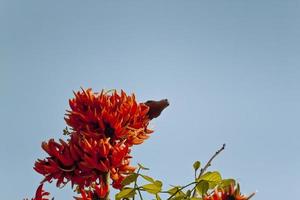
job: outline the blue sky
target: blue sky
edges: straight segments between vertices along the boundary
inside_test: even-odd
[[[135,93],[139,101],[168,98],[171,104],[161,117],[152,121],[151,125],[156,131],[144,144],[133,149],[133,164],[139,162],[151,168],[150,175],[164,181],[166,185],[187,183],[193,177],[192,164],[195,160],[207,161],[213,152],[223,144],[227,144],[226,151],[213,162],[212,169],[219,169],[225,177],[236,177],[241,184],[243,192],[248,193],[258,190],[256,200],[270,199],[274,200],[295,198],[295,191],[299,190],[297,182],[300,178],[299,137],[300,97],[300,62],[299,58],[300,42],[300,1],[293,0],[213,1],[142,1],[75,1],[0,0],[0,109],[1,137],[0,154],[1,158],[0,179],[1,199],[19,199],[32,196],[42,177],[31,169],[35,160],[45,156],[40,147],[41,142],[48,139],[61,137],[65,125],[63,117],[73,90],[91,87],[96,91],[113,88],[123,89],[128,93]],[[51,184],[45,187],[58,199],[70,199],[73,194],[69,188],[57,189]]]

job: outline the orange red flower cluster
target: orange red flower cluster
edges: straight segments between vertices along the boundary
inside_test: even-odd
[[[246,200],[249,198],[245,196],[240,194],[239,190],[238,190],[234,188],[234,185],[230,185],[232,186],[227,189],[228,190],[221,189],[217,189],[210,195],[205,197],[204,200]]]
[[[107,175],[109,174],[114,188],[122,188],[121,182],[127,174],[134,171],[134,167],[130,166],[130,152],[133,145],[141,144],[153,131],[147,128],[150,120],[147,114],[150,107],[143,103],[137,103],[134,95],[128,96],[122,90],[120,95],[116,92],[110,93],[100,92],[102,93],[95,93],[90,89],[74,93],[76,97],[68,101],[71,109],[67,112],[65,119],[66,123],[71,127],[69,134],[70,138],[66,141],[60,139],[58,143],[53,139],[42,143],[42,147],[49,155],[47,158],[38,160],[35,164],[34,169],[45,177],[43,182],[55,180],[58,187],[69,182],[78,188],[82,195],[82,199],[88,199],[88,196],[95,195],[102,198],[108,193]],[[87,187],[93,186],[90,192],[84,192]]]

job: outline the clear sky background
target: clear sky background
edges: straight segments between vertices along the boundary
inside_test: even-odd
[[[152,121],[151,125],[156,131],[144,144],[133,149],[133,164],[140,162],[151,168],[150,175],[165,181],[165,185],[186,183],[193,178],[192,163],[196,160],[206,161],[223,143],[227,144],[226,151],[214,161],[212,169],[219,169],[225,177],[236,177],[241,184],[243,192],[248,193],[258,190],[255,200],[264,200],[295,199],[296,191],[299,191],[300,169],[299,143],[300,93],[300,0],[204,1],[197,0],[185,1],[155,1],[134,0],[126,1],[80,1],[0,0],[0,121],[1,125],[0,166],[0,183],[1,199],[15,200],[33,196],[42,177],[32,169],[35,160],[47,156],[40,148],[41,141],[61,137],[65,124],[63,117],[73,90],[91,87],[96,91],[114,88],[136,93],[138,101],[168,98],[171,104],[161,117]],[[57,199],[71,199],[73,194],[68,186],[61,191],[52,185],[45,186]]]

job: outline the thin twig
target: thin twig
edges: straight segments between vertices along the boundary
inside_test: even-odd
[[[215,153],[209,160],[203,168],[201,168],[200,173],[198,177],[198,179],[201,177],[208,168],[209,167],[210,167],[212,162],[215,158],[217,156],[225,149],[226,144],[224,143],[220,149],[215,152]],[[192,197],[195,197],[196,193],[196,192],[195,188],[196,187],[198,183],[196,185],[194,188],[193,194]]]
[[[110,174],[108,171],[105,175],[105,182],[106,180],[105,184],[109,185],[109,180]],[[110,192],[108,188],[108,190],[106,196],[105,195],[104,200],[110,200],[109,195]]]
[[[247,197],[247,200],[248,200],[254,196],[255,194],[255,192],[253,193]]]
[[[167,200],[169,200],[176,195],[176,194],[184,189],[189,186],[196,183],[197,182],[194,182],[190,183],[180,188],[178,188],[176,192],[170,196]]]
[[[217,151],[215,153],[210,159],[204,167],[204,169],[203,167],[200,171],[200,173],[198,177],[199,178],[202,176],[207,169],[209,167],[210,167],[212,162],[216,156],[222,152],[225,148],[226,144],[223,144],[221,148]]]
[[[143,198],[141,194],[140,190],[137,184],[137,178],[134,183],[134,187],[137,188],[139,196],[140,196],[140,200],[143,200]],[[140,166],[137,171],[138,176],[141,169]],[[135,194],[133,197],[133,200],[135,200]]]

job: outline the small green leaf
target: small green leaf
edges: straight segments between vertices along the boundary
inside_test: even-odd
[[[194,161],[193,167],[196,171],[200,168],[201,164],[200,161],[196,161],[195,163]]]
[[[191,200],[202,200],[202,198],[193,197],[191,198],[189,199]]]
[[[154,179],[146,175],[141,175],[141,177],[148,181],[152,183],[156,182],[155,181]]]
[[[187,190],[186,192],[186,196],[189,197],[191,196],[191,190]]]
[[[174,195],[174,197],[172,197],[172,199],[173,200],[173,198],[183,196],[184,198],[185,194],[181,189],[181,186],[173,186],[172,188],[167,191],[171,196]]]
[[[167,191],[170,195],[172,195],[176,193],[176,192],[180,190],[181,186],[175,186],[173,187]]]
[[[144,188],[143,189],[149,193],[153,194],[157,194],[157,193],[161,192],[161,187],[160,187],[156,184],[147,184],[140,187]]]
[[[148,170],[150,169],[145,167],[139,163],[138,164],[139,168],[144,170]]]
[[[208,172],[201,176],[200,178],[201,180],[214,181],[221,181],[222,179],[222,178],[219,172],[215,171],[211,172]]]
[[[122,181],[122,185],[125,186],[130,184],[131,183],[136,181],[138,176],[138,174],[134,173],[133,173],[129,175]]]
[[[238,183],[235,190],[235,195],[236,195],[240,194],[240,185]]]
[[[179,194],[174,196],[174,197],[171,198],[171,200],[182,200],[186,198],[186,196],[183,192],[183,194]]]
[[[161,181],[157,180],[154,182],[155,185],[161,188],[163,184]]]
[[[219,172],[215,171],[211,172],[207,172],[198,179],[197,181],[205,180],[209,182],[209,188],[211,189],[215,187],[217,185],[222,181],[222,178]]]
[[[203,196],[205,194],[206,194],[209,188],[209,184],[208,181],[202,180],[197,184],[196,189],[199,194]]]
[[[220,184],[220,187],[223,188],[232,187],[230,186],[235,185],[235,180],[233,179],[223,179]]]
[[[134,196],[135,194],[135,189],[133,188],[125,188],[120,191],[120,192],[116,194],[115,198],[118,200],[124,198],[129,198]]]

